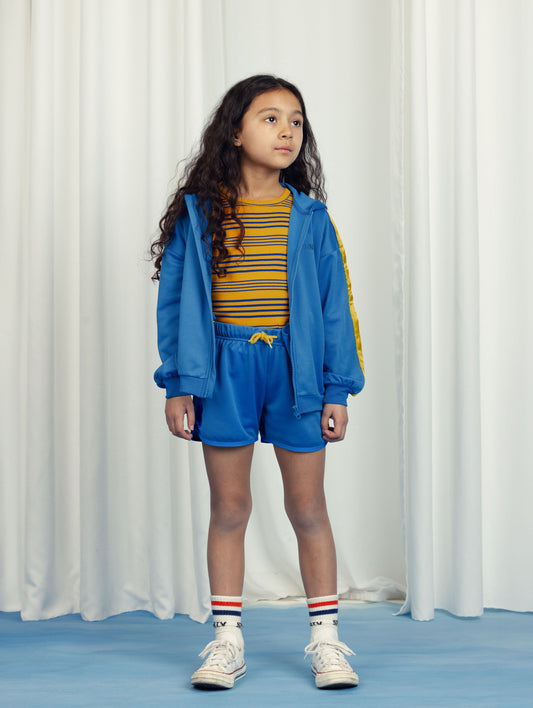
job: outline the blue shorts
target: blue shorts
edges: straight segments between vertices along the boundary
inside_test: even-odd
[[[292,451],[310,452],[322,449],[326,443],[322,438],[321,421],[321,411],[315,411],[296,417],[293,411],[294,401],[290,359],[287,349],[288,329],[266,329],[215,322],[216,348],[216,382],[212,398],[194,398],[196,421],[193,435],[195,439],[214,446],[232,447],[243,446],[256,442],[260,433],[261,440]],[[273,338],[270,345],[264,336],[253,343],[249,341],[254,334],[263,332]]]

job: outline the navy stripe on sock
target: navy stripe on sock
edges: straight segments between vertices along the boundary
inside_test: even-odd
[[[224,610],[214,610],[213,608],[212,613],[214,615],[227,615],[240,617],[242,613],[238,611]]]

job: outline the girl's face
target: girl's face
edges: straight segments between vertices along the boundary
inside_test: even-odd
[[[235,134],[234,143],[241,151],[241,170],[252,169],[256,171],[263,171],[267,174],[279,172],[289,167],[297,158],[303,142],[303,113],[298,99],[289,90],[281,88],[269,91],[255,97],[243,117],[240,128]]]

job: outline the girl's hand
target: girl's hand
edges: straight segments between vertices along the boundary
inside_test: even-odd
[[[336,442],[344,439],[348,421],[347,406],[340,404],[330,404],[326,403],[323,407],[321,420],[322,434],[323,439],[328,442]],[[332,421],[333,426],[330,425]]]
[[[173,435],[188,440],[192,440],[192,435],[191,431],[194,427],[195,421],[195,415],[192,397],[189,395],[173,397],[166,399],[165,412],[168,428]],[[185,417],[187,420],[187,427],[185,427]]]

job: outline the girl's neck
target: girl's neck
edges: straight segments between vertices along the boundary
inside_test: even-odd
[[[284,188],[279,181],[279,171],[276,175],[271,175],[267,178],[257,175],[242,175],[241,181],[239,187],[239,198],[247,200],[252,200],[265,201],[275,199],[281,196],[284,192]]]

